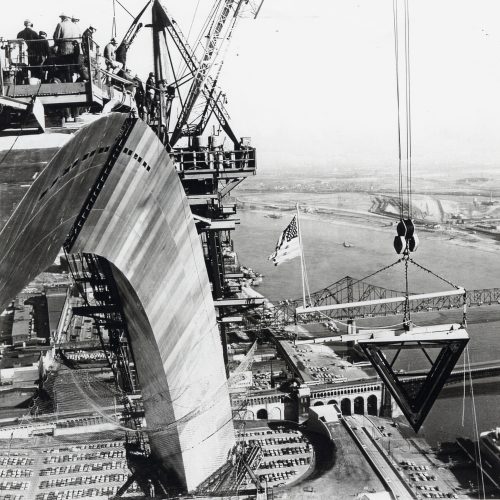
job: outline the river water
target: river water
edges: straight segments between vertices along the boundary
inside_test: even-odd
[[[394,227],[382,227],[383,223],[374,222],[363,225],[349,223],[346,219],[340,222],[329,219],[314,219],[310,217],[301,217],[301,227],[311,292],[325,287],[348,275],[359,279],[396,261],[398,257],[392,246],[395,231]],[[272,301],[301,297],[300,258],[276,267],[266,259],[273,250],[278,237],[293,216],[286,212],[281,219],[268,218],[266,212],[240,210],[241,225],[233,234],[236,250],[242,263],[266,275],[258,290]],[[420,236],[420,247],[413,256],[415,261],[455,284],[471,289],[500,287],[500,253],[491,242],[483,248],[477,246],[458,244],[447,235],[422,232]],[[436,402],[419,434],[433,444],[439,441],[453,441],[457,436],[474,437],[472,400],[469,388],[463,396],[464,389],[461,384],[444,389],[440,397]],[[473,390],[479,432],[500,426],[500,378],[474,381]],[[468,329],[471,339],[469,343],[470,361],[500,360],[500,321],[481,324],[471,324]],[[414,292],[426,292],[451,289],[449,285],[420,270],[410,268],[410,290]],[[367,281],[373,284],[396,290],[404,290],[404,268],[400,265],[374,276]],[[344,246],[344,241],[353,244],[349,249]]]

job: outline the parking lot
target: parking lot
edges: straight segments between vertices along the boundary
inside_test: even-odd
[[[125,452],[122,440],[110,441],[85,441],[75,444],[62,444],[50,446],[36,446],[34,441],[22,448],[14,446],[2,446],[0,453],[0,500],[65,500],[90,497],[106,499],[114,495],[125,482],[130,474],[125,457]],[[127,495],[134,494],[137,490],[135,483],[128,490]]]
[[[420,465],[410,460],[401,460],[399,464],[409,478],[413,485],[417,494],[423,498],[459,498],[457,494],[449,491],[442,491],[442,486],[441,486],[435,482],[439,479],[431,471],[431,467],[428,465]]]
[[[246,444],[253,445],[257,444],[261,446],[262,456],[259,466],[255,473],[261,482],[266,483],[269,487],[290,484],[302,476],[310,468],[313,458],[313,448],[305,436],[297,430],[281,427],[273,429],[264,427],[245,431],[244,438]]]

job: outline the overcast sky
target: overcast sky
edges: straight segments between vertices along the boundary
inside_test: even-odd
[[[258,20],[242,19],[227,54],[221,79],[229,100],[228,106],[236,134],[250,137],[258,149],[261,168],[292,165],[339,167],[373,166],[391,170],[397,163],[396,100],[392,0],[265,0]],[[411,0],[412,131],[415,168],[466,166],[485,168],[497,165],[500,154],[500,1],[494,0]],[[63,4],[66,12],[80,17],[82,30],[91,23],[97,28],[96,39],[104,45],[111,35],[113,0],[17,0],[3,3],[0,30],[4,37],[13,37],[23,26],[23,20],[28,16],[37,28],[52,34]],[[144,29],[131,50],[130,65],[143,77],[151,68],[149,31]],[[165,4],[184,32],[188,32],[198,0],[173,0]],[[118,34],[123,36],[132,18],[116,3]],[[194,34],[213,0],[200,0]],[[145,3],[141,0],[120,0],[133,14],[137,13]]]

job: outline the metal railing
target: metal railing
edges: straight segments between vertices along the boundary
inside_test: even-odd
[[[127,78],[123,78],[108,70],[105,57],[101,54],[99,45],[89,37],[79,37],[67,39],[40,39],[36,40],[6,39],[0,37],[0,95],[2,95],[4,86],[30,85],[36,85],[48,83],[65,83],[90,82],[95,86],[102,88],[104,82],[121,88],[129,86],[134,87],[135,83]]]
[[[255,169],[255,163],[256,157],[255,148],[246,147],[236,151],[225,151],[217,149],[202,149],[197,151],[193,151],[188,149],[175,149],[172,153],[178,169],[182,172],[187,171],[208,169],[216,172],[227,170],[242,170]]]
[[[34,83],[30,78],[36,78],[40,83],[59,82],[73,82],[75,73],[81,81],[89,80],[92,74],[92,69],[100,68],[100,61],[101,57],[98,44],[88,38],[79,37],[68,39],[43,39],[33,40],[13,39],[7,40],[0,37],[0,46],[1,52],[0,59],[2,84],[10,84],[17,85]]]

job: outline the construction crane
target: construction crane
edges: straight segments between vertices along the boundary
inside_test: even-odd
[[[170,140],[170,145],[173,146],[182,135],[182,130],[189,118],[202,89],[203,84],[214,61],[221,47],[223,38],[222,33],[227,22],[231,19],[229,29],[226,38],[230,38],[238,18],[238,13],[243,2],[248,0],[225,0],[223,5],[214,21],[213,27],[208,37],[204,54],[201,62],[194,76],[191,86]]]
[[[225,204],[231,190],[247,177],[256,174],[256,154],[248,138],[239,138],[229,125],[229,116],[225,108],[226,95],[218,86],[224,50],[232,35],[240,15],[249,0],[215,0],[198,39],[204,42],[190,44],[178,25],[161,2],[155,0],[152,10],[152,27],[156,84],[155,110],[150,114],[149,123],[166,146],[173,158],[194,215],[205,253],[205,261],[220,315],[223,299],[228,297],[235,298],[234,291],[228,284],[228,275],[238,274],[238,269],[226,272],[227,257],[232,251],[232,241],[230,235],[236,224],[234,201],[229,207]],[[217,123],[204,146],[201,138],[213,117]],[[219,132],[221,128],[232,145],[227,147]],[[180,145],[180,138],[187,138],[187,145]]]
[[[220,126],[238,149],[240,142],[229,125],[229,116],[225,108],[226,94],[217,86],[222,60],[216,77],[212,77],[210,73],[223,46],[229,42],[244,5],[248,4],[250,0],[217,0],[211,10],[212,15],[205,24],[212,26],[205,36],[206,46],[201,57],[196,54],[196,50],[192,48],[176,22],[159,1],[155,1],[152,10],[152,23],[145,26],[152,28],[155,65],[156,94],[158,98],[154,104],[157,108],[155,112],[158,122],[154,124],[160,138],[166,142],[168,135],[161,131],[169,131],[172,111],[172,101],[177,97],[182,105],[168,144],[172,148],[181,137],[195,137],[203,134],[211,117],[215,116]],[[149,0],[133,21],[123,38],[116,51],[117,60],[126,68],[128,50],[139,32],[144,26],[141,19],[153,0]],[[173,59],[165,37],[168,32],[185,65],[187,73],[177,77],[173,64]],[[203,110],[191,123],[189,120],[197,103]],[[191,81],[191,86],[186,95],[182,96],[182,87]],[[173,81],[167,83],[167,75],[173,76]],[[249,4],[255,11],[256,5]]]
[[[223,61],[222,48],[228,44],[240,16],[244,11],[258,8],[247,0],[215,0],[198,39],[205,41],[190,45],[179,26],[159,0],[150,0],[132,22],[117,51],[122,62],[126,63],[127,51],[143,25],[140,20],[152,2],[151,15],[153,23],[144,25],[152,30],[155,82],[147,85],[145,102],[146,114],[141,114],[168,149],[187,195],[202,241],[209,278],[213,285],[213,297],[219,300],[229,296],[234,299],[235,289],[228,284],[229,275],[234,278],[238,273],[237,265],[227,274],[225,266],[227,254],[232,252],[232,241],[230,235],[237,222],[235,202],[228,206],[223,205],[231,191],[247,177],[256,174],[256,153],[248,137],[239,138],[229,125],[229,115],[225,107],[227,95],[217,86]],[[200,139],[213,117],[217,123],[208,138],[208,145],[203,146]],[[176,146],[181,137],[188,137],[188,146]],[[232,144],[228,148],[225,138],[218,137],[221,129]],[[178,76],[176,69],[177,65],[185,67]],[[214,67],[219,67],[213,76]]]
[[[127,31],[122,40],[116,51],[116,56],[117,60],[123,64],[123,69],[126,70],[126,64],[127,54],[130,47],[143,25],[140,21],[143,15],[150,4],[152,0],[149,0],[148,2],[136,17]]]
[[[204,131],[210,116],[215,115],[221,126],[232,141],[236,147],[240,143],[228,125],[228,114],[224,108],[224,93],[217,89],[217,77],[213,78],[210,74],[224,45],[228,43],[233,33],[243,6],[248,3],[248,0],[217,0],[211,11],[211,17],[205,24],[211,26],[204,36],[206,40],[202,54],[198,56],[200,44],[192,48],[176,23],[161,3],[155,2],[153,9],[153,32],[155,52],[155,73],[157,82],[164,82],[167,70],[164,63],[168,61],[169,73],[174,79],[168,86],[175,88],[175,92],[180,102],[180,110],[168,142],[172,149],[182,136],[197,137]],[[172,55],[168,46],[166,36],[167,32],[185,64],[187,73],[177,76]],[[166,102],[161,106],[165,112],[160,114],[161,125],[166,126],[170,121],[171,108]],[[199,104],[201,96],[205,102],[200,105],[202,112],[190,121],[195,105]],[[191,82],[189,90],[185,95],[181,96],[182,87]],[[165,100],[173,98],[172,94],[166,94]]]

